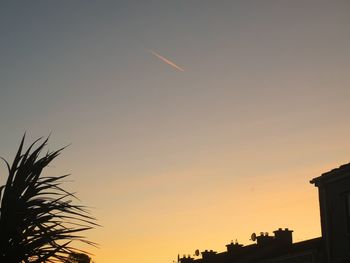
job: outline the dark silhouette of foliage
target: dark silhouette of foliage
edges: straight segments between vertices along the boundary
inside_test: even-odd
[[[8,177],[5,185],[0,187],[0,262],[16,263],[21,262],[65,262],[71,254],[84,252],[72,247],[72,241],[80,241],[92,245],[96,244],[85,239],[80,233],[97,225],[95,220],[88,212],[84,206],[73,204],[72,199],[76,199],[73,193],[68,192],[61,188],[62,180],[69,175],[64,175],[55,177],[42,175],[43,169],[49,165],[61,152],[63,148],[52,152],[48,152],[42,156],[40,154],[46,145],[48,139],[39,144],[40,139],[36,141],[22,154],[25,136],[23,136],[20,146],[11,166],[4,158],[8,169]]]
[[[70,255],[66,263],[90,263],[91,261],[91,260],[89,256],[83,253],[74,253]]]

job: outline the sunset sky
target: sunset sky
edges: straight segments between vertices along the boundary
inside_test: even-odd
[[[178,255],[193,254],[196,249],[225,251],[225,245],[234,240],[247,245],[252,232],[271,232],[280,227],[294,229],[294,242],[321,236],[317,189],[308,181],[324,172],[350,161],[350,1],[293,0],[219,1],[90,1],[86,0],[26,1],[10,1],[0,2],[0,155],[11,161],[23,134],[27,131],[27,143],[51,133],[49,149],[53,150],[65,145],[71,144],[45,173],[54,175],[73,174],[65,187],[76,192],[83,204],[90,206],[102,227],[86,233],[89,239],[100,244],[100,249],[88,248],[97,263],[171,263]],[[6,167],[2,163],[0,183],[6,179]]]

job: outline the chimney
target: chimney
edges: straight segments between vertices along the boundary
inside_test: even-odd
[[[204,260],[210,260],[216,257],[214,256],[218,253],[212,250],[208,251],[209,250],[206,250],[202,252],[201,251],[202,257]]]
[[[193,263],[194,262],[194,258],[193,258],[189,256],[187,258],[185,255],[181,258],[180,259],[180,263]]]
[[[243,245],[238,243],[238,242],[235,243],[231,242],[231,243],[226,245],[227,249],[227,252],[231,254],[236,254],[240,252],[241,251],[241,247],[243,247]]]
[[[293,231],[286,228],[284,230],[281,228],[277,229],[279,230],[273,231],[275,236],[275,240],[280,244],[288,245],[292,244],[292,233]]]
[[[258,235],[257,238],[257,243],[258,247],[267,245],[272,243],[274,239],[274,237],[270,236],[269,235],[266,231],[266,233],[261,232],[259,237]]]

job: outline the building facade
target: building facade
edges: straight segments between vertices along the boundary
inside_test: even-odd
[[[261,233],[257,236],[253,235],[252,240],[257,242],[250,245],[244,246],[238,243],[231,243],[226,246],[228,250],[218,253],[211,250],[206,250],[201,253],[201,258],[194,258],[190,256],[179,258],[179,263],[285,263],[350,263],[350,163],[341,166],[309,181],[318,188],[321,220],[322,236],[301,242],[293,243],[292,230],[286,229],[277,229],[272,237],[266,233]]]

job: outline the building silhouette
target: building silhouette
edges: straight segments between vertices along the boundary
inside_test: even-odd
[[[325,173],[318,177],[311,180],[310,183],[318,187],[322,235],[323,236],[299,242],[293,243],[292,235],[293,231],[286,228],[273,231],[274,235],[272,237],[267,233],[253,234],[251,239],[257,243],[245,246],[241,244],[232,242],[226,245],[227,251],[218,253],[212,250],[206,250],[201,253],[201,258],[194,258],[190,256],[178,258],[179,263],[282,263],[350,263],[350,163]]]

